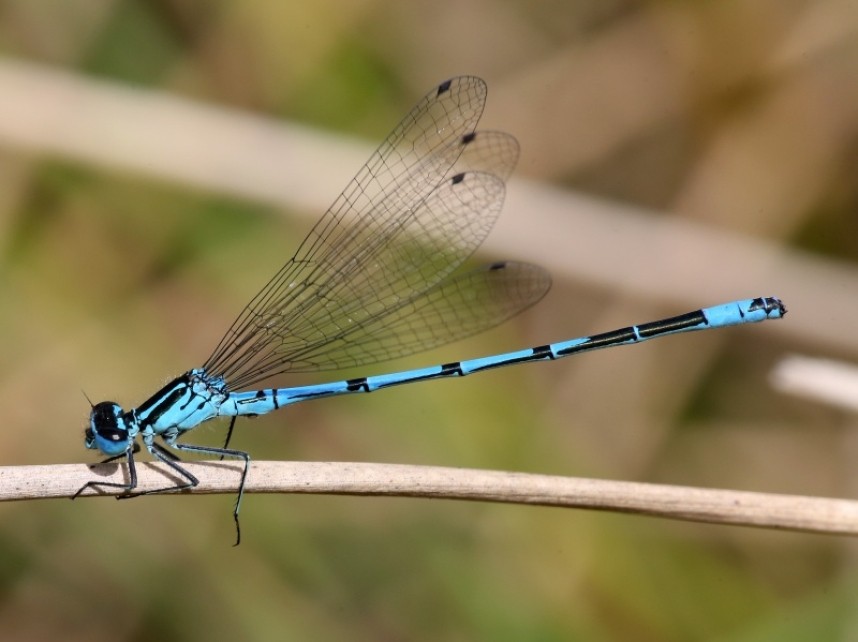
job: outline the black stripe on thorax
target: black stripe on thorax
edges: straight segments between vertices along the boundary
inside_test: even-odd
[[[190,381],[187,373],[170,382],[135,409],[138,417],[142,415],[146,423],[156,423],[164,413],[174,406],[177,401],[183,396],[190,386]]]

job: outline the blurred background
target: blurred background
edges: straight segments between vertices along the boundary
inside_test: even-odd
[[[2,466],[97,461],[82,444],[89,397],[134,407],[174,376],[201,364],[242,307],[281,265],[381,139],[420,97],[444,78],[465,73],[485,77],[490,91],[483,126],[512,132],[523,152],[501,221],[477,258],[536,261],[552,271],[555,287],[537,307],[490,333],[418,357],[349,374],[369,374],[508,350],[620,327],[738,298],[777,294],[791,311],[785,321],[681,337],[467,378],[300,405],[238,425],[234,445],[261,459],[368,461],[473,467],[793,494],[855,497],[858,429],[854,414],[773,391],[769,372],[789,352],[851,360],[858,357],[858,217],[858,4],[834,1],[680,2],[471,0],[419,2],[317,0],[311,3],[88,0],[72,3],[7,0],[0,7],[0,385]],[[243,504],[243,544],[232,549],[231,496],[156,497],[120,502],[105,498],[0,504],[0,632],[16,640],[423,640],[766,641],[858,639],[855,542],[847,538],[686,523],[583,511],[409,499],[248,496]],[[225,424],[191,432],[189,443],[219,444]],[[292,384],[339,378],[331,374],[275,382]]]

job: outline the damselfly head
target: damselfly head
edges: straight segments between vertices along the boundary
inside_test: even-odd
[[[90,426],[85,431],[85,447],[89,449],[97,449],[106,455],[111,456],[119,455],[126,451],[130,445],[129,428],[122,408],[114,402],[100,402],[92,407],[90,418]]]

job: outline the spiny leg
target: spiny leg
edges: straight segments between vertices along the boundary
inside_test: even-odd
[[[233,416],[230,421],[228,430],[223,449],[228,449],[231,439],[235,423],[236,423],[237,416]],[[220,460],[222,461],[225,455],[221,454]]]
[[[177,474],[186,480],[185,483],[177,483],[172,486],[131,493],[129,492],[116,497],[118,499],[124,499],[146,495],[176,492],[197,486],[200,482],[194,475],[177,463],[179,459],[177,456],[156,443],[146,444],[148,450],[153,456],[176,472]],[[174,447],[179,448],[179,444],[174,444]],[[135,477],[135,487],[136,485],[136,475]]]
[[[200,446],[175,443],[173,447],[180,450],[202,454],[206,454],[224,457],[230,457],[244,460],[244,466],[243,468],[233,514],[236,528],[237,537],[234,546],[239,546],[241,537],[239,518],[239,512],[250,464],[250,457],[248,453],[243,451],[231,449]]]
[[[135,463],[133,454],[139,451],[139,445],[135,442],[132,447],[127,450],[123,454],[108,458],[100,463],[109,463],[122,457],[126,457],[129,473],[129,480],[127,483],[109,482],[94,480],[86,483],[70,498],[73,500],[80,496],[87,488],[119,488],[125,491],[122,495],[118,495],[117,499],[134,495],[128,495],[132,490],[137,487],[137,476]]]

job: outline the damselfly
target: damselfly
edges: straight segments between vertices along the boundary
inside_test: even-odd
[[[444,82],[424,97],[389,135],[310,232],[296,252],[244,309],[205,363],[176,378],[135,409],[125,410],[110,400],[93,405],[84,446],[128,462],[128,483],[90,481],[80,489],[110,487],[124,490],[120,498],[186,489],[199,483],[171,450],[241,459],[244,463],[234,510],[237,538],[240,542],[239,511],[250,463],[249,453],[228,448],[236,417],[261,415],[296,402],[334,395],[369,392],[400,384],[469,374],[506,365],[557,359],[589,350],[634,343],[671,334],[781,318],[787,311],[779,299],[770,297],[741,300],[623,329],[502,354],[400,372],[290,388],[253,388],[275,374],[320,371],[372,364],[418,352],[483,331],[506,320],[542,299],[551,285],[545,270],[525,263],[498,262],[470,271],[453,274],[488,234],[501,209],[507,179],[518,158],[518,142],[507,133],[475,130],[485,104],[486,84],[476,77],[459,77]],[[151,455],[175,471],[181,481],[160,489],[138,493],[135,460],[137,436]],[[204,422],[221,416],[232,417],[223,448],[179,443],[178,438]]]

